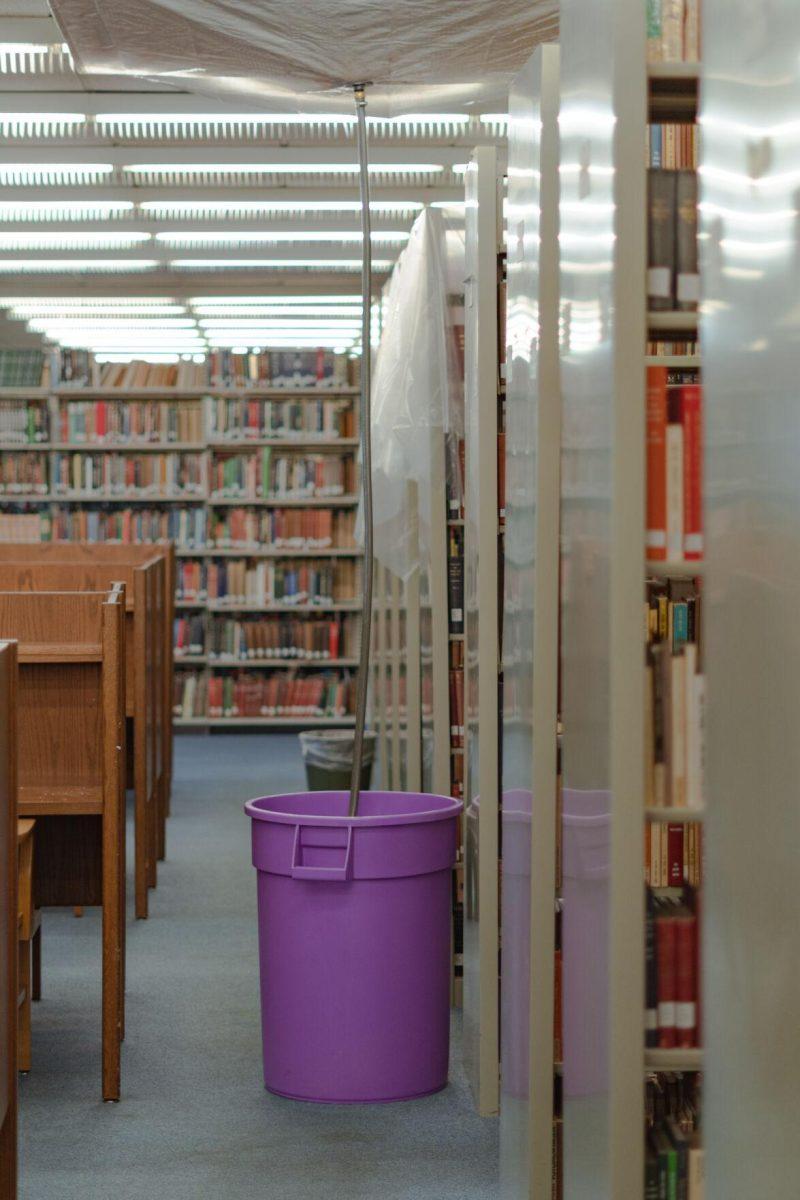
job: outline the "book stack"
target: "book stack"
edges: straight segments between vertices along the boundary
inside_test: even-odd
[[[465,442],[463,437],[459,438],[451,432],[446,435],[445,446],[445,470],[447,515],[450,520],[459,520],[464,518],[464,481],[465,459]]]
[[[32,539],[37,540],[103,542],[127,544],[143,544],[173,541],[181,549],[195,549],[205,544],[206,513],[202,506],[184,508],[175,506],[159,508],[82,507],[78,510],[55,505],[52,511],[52,524],[47,517],[48,536]]]
[[[192,603],[205,600],[207,593],[205,564],[199,561],[183,560],[176,563],[176,601],[187,603]]]
[[[0,511],[0,542],[11,543],[37,542],[50,540],[52,524],[50,514],[37,506],[35,510],[25,511],[22,505],[18,511]]]
[[[185,669],[176,670],[173,679],[173,715],[183,719],[203,718],[207,715],[208,701],[208,678],[203,672]]]
[[[17,497],[45,495],[48,491],[48,461],[45,453],[38,453],[5,451],[0,456],[0,494],[13,498]]]
[[[211,673],[208,679],[208,716],[214,718],[257,717],[312,718],[342,718],[353,714],[354,684],[350,672],[303,672],[297,675],[292,671],[281,670],[273,673],[243,671],[235,675],[228,672],[221,674]]]
[[[684,356],[693,357],[698,355],[698,345],[695,339],[682,339],[672,336],[665,339],[652,339],[647,342],[646,351],[647,356]]]
[[[132,454],[77,452],[72,453],[59,451],[53,454],[53,492],[63,496],[72,491],[110,496],[201,497],[205,494],[205,466],[202,453],[160,453]]]
[[[62,348],[58,356],[58,383],[69,386],[90,386],[99,382],[101,373],[96,365],[90,352],[86,350]],[[110,364],[105,372],[112,370]]]
[[[204,439],[203,410],[200,401],[134,401],[118,399],[82,400],[61,401],[59,412],[59,438],[62,443],[110,444],[129,445],[176,442],[202,443]]]
[[[234,353],[228,349],[220,349],[211,352],[207,360],[207,382],[216,387],[242,387],[268,384],[270,380],[270,357],[268,352],[254,353]]]
[[[696,311],[699,299],[698,247],[697,232],[698,175],[695,170],[652,168],[648,170],[648,265],[647,278],[648,306],[651,311]]]
[[[27,349],[0,349],[0,386],[20,388],[31,387],[49,387],[51,382],[50,357],[42,350],[31,348]]]
[[[645,735],[646,757],[645,802],[649,808],[668,807],[686,809],[702,809],[704,801],[703,740],[705,693],[701,646],[702,600],[698,581],[670,579],[663,581],[650,581],[647,586],[646,619],[647,642],[646,651]]]
[[[458,527],[451,526],[448,531],[448,584],[449,630],[451,634],[463,634],[464,630],[464,545],[463,530]]]
[[[124,363],[96,364],[90,359],[86,367],[75,376],[68,378],[63,382],[87,384],[104,389],[119,388],[125,389],[174,388],[187,390],[203,388],[207,381],[206,364],[183,361],[174,364],[152,363],[134,360]],[[74,351],[62,351],[62,355],[77,353]]]
[[[650,63],[671,62],[697,63],[700,57],[700,0],[643,0],[646,5],[647,35],[647,58]]]
[[[274,453],[271,447],[264,447],[259,450],[246,453],[216,454],[211,469],[212,499],[236,498],[253,499],[299,499],[334,497],[352,494],[355,488],[356,474],[353,456],[338,456],[327,454]]]
[[[0,443],[25,444],[31,445],[49,441],[49,412],[45,402],[37,400],[0,400]]]
[[[209,601],[219,605],[267,605],[272,603],[323,606],[343,602],[354,602],[360,594],[361,563],[345,560],[265,560],[254,562],[233,559],[209,562],[206,569],[206,586]]]
[[[449,674],[450,696],[450,712],[451,716],[450,739],[451,748],[462,748],[464,744],[464,642],[450,642],[450,670]],[[463,786],[463,772],[460,781]]]
[[[308,509],[248,509],[243,507],[219,509],[212,512],[209,544],[214,547],[257,550],[270,548],[299,550],[336,548],[351,549],[355,547],[355,515],[352,511],[320,508]]]
[[[685,886],[701,887],[703,856],[702,825],[698,822],[675,823],[666,821],[652,820],[646,826],[645,857],[645,883],[654,888],[673,888]]]
[[[646,1006],[645,1039],[647,1046],[662,1049],[689,1049],[699,1045],[699,953],[697,895],[688,890],[678,898],[655,896],[650,889],[647,893],[646,933]]]
[[[701,1122],[700,1081],[698,1075],[682,1075],[670,1073],[648,1078],[646,1085],[646,1149],[644,1195],[646,1200],[705,1200],[704,1155],[700,1135]]]
[[[210,439],[233,442],[267,438],[330,440],[357,436],[355,412],[348,401],[334,398],[274,400],[263,398],[217,398],[209,399],[210,427]]]
[[[203,616],[199,614],[186,615],[174,618],[173,631],[174,658],[179,659],[187,656],[202,655],[205,649],[205,622]]]
[[[697,127],[692,123],[668,123],[666,124],[652,124],[647,126],[646,153],[646,164],[648,168],[696,171],[698,166],[698,146]]]
[[[208,359],[208,381],[212,386],[239,388],[266,386],[273,388],[301,389],[321,387],[335,388],[348,385],[349,374],[347,356],[322,349],[307,351],[279,351],[255,353],[236,353],[226,349],[212,351]]]
[[[252,618],[213,617],[210,624],[208,652],[209,658],[216,661],[237,661],[278,659],[311,661],[355,657],[358,651],[360,639],[360,614],[332,618],[313,616],[301,619],[289,616],[275,616]]]
[[[697,371],[669,369],[651,365],[647,370],[647,487],[646,550],[648,561],[678,564],[701,561],[703,557],[703,471],[702,462],[703,432],[702,391]]]

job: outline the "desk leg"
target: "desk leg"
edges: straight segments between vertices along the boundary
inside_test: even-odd
[[[103,920],[102,939],[103,943],[102,992],[102,1092],[104,1100],[120,1100],[120,1043],[123,1031],[124,1009],[123,979],[124,907],[121,880],[120,847],[124,848],[124,827],[120,803],[112,800],[104,807],[103,824]]]
[[[149,866],[148,860],[149,842],[149,820],[147,790],[146,747],[144,731],[144,722],[134,718],[133,731],[135,814],[134,822],[135,838],[135,914],[138,919],[148,918],[148,888]]]

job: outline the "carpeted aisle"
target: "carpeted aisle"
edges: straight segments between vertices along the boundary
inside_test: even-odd
[[[168,862],[162,864],[149,922],[128,921],[127,1034],[123,1050],[123,1101],[107,1106],[99,1100],[99,911],[89,911],[81,921],[64,912],[45,912],[43,950],[43,1001],[34,1007],[33,1070],[20,1084],[22,1200],[255,1200],[493,1200],[497,1195],[497,1121],[477,1119],[455,1053],[451,1086],[438,1096],[408,1105],[337,1107],[293,1103],[268,1096],[261,1083],[254,870],[250,866],[248,824],[241,803],[250,796],[296,790],[304,785],[295,737],[178,737],[172,814],[168,829]]]

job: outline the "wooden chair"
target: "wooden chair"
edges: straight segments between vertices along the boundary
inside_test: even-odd
[[[100,591],[109,589],[117,582],[124,583],[126,599],[126,715],[132,722],[133,783],[135,802],[135,912],[138,919],[148,916],[148,888],[156,886],[160,828],[162,821],[165,752],[163,741],[163,643],[161,637],[162,608],[166,563],[163,556],[152,556],[139,564],[86,561],[64,562],[54,560],[17,562],[0,558],[0,591]]]
[[[18,940],[18,1071],[27,1072],[31,1069],[31,1000],[40,1000],[41,988],[41,911],[33,905],[33,865],[35,820],[19,818],[17,825],[18,867],[18,907],[19,917]]]
[[[140,566],[154,558],[163,558],[164,566],[158,637],[163,647],[161,659],[162,675],[160,686],[163,690],[162,715],[162,758],[158,771],[158,807],[157,858],[163,859],[166,848],[166,826],[173,780],[173,628],[175,613],[175,548],[171,542],[140,546],[117,545],[106,542],[53,542],[10,542],[0,545],[0,561],[27,562],[33,558],[35,562],[131,564]]]
[[[17,744],[16,718],[17,648],[13,642],[0,643],[0,952],[4,966],[0,974],[0,1196],[5,1200],[15,1200],[17,1193],[17,970],[18,954],[17,941],[18,919],[17,874]]]
[[[46,592],[0,593],[0,638],[17,637],[19,674],[17,693],[18,813],[36,819],[36,851],[33,863],[34,903],[38,906],[102,905],[102,1097],[114,1101],[120,1096],[120,1042],[124,1032],[125,692],[125,588],[120,586],[104,593]]]

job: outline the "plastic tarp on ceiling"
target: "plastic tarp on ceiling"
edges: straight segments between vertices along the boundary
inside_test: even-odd
[[[453,340],[448,327],[447,245],[441,213],[427,209],[415,220],[408,243],[394,268],[385,294],[383,328],[372,381],[373,515],[376,559],[404,580],[429,555],[431,519],[435,504],[443,511],[443,495],[433,495],[433,480],[442,477],[433,456],[444,456],[444,436],[459,419],[450,402],[453,379],[458,373]]]
[[[539,42],[557,38],[559,0],[364,0],[51,0],[51,7],[81,71],[91,74],[134,74],[201,93],[223,95],[282,111],[352,113],[352,93],[346,87],[356,82],[368,82],[369,111],[381,117],[436,110],[455,111],[507,98],[508,83]]]

